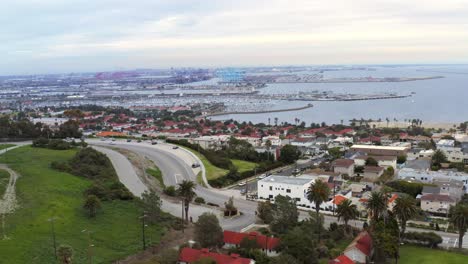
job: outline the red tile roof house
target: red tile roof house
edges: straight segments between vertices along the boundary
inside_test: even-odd
[[[241,233],[230,231],[225,230],[223,235],[224,239],[224,248],[229,248],[238,247],[243,239],[245,238],[257,241],[257,243],[261,250],[269,256],[276,256],[280,253],[277,250],[280,243],[280,239],[273,237],[266,236],[256,232],[245,233]]]
[[[334,259],[329,261],[329,264],[355,264],[355,262],[353,261],[345,255],[342,255],[338,256],[338,257]]]
[[[203,258],[209,258],[215,260],[217,264],[254,264],[255,262],[254,260],[240,257],[238,254],[234,254],[228,255],[212,252],[207,249],[203,249],[199,250],[191,248],[183,248],[180,253],[178,263],[181,264],[188,264],[193,263]]]
[[[354,172],[354,160],[348,159],[337,159],[332,163],[333,171],[333,172],[342,174],[346,174],[349,176],[353,176]]]
[[[367,263],[368,258],[369,259],[373,252],[372,245],[372,241],[371,237],[367,231],[363,231],[358,235],[344,251],[343,254],[355,263]]]

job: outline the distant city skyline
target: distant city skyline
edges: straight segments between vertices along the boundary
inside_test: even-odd
[[[108,71],[141,68],[198,67],[288,65],[365,64],[407,64],[468,63],[468,0],[437,1],[433,0],[392,1],[358,0],[353,1],[339,0],[320,1],[294,0],[265,0],[211,1],[177,0],[168,1],[148,0],[132,1],[120,0],[78,1],[42,0],[19,0],[3,5],[0,11],[0,20],[4,26],[0,28],[0,55],[0,75]]]

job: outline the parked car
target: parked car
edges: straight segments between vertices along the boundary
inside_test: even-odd
[[[157,141],[152,141],[151,143],[152,145],[156,145],[157,143]]]
[[[246,184],[246,182],[241,182],[237,185],[240,186],[245,186]]]
[[[176,146],[173,146],[172,149],[178,149],[180,147]]]
[[[192,166],[192,168],[195,168],[200,167],[200,164],[198,163],[193,163]]]
[[[140,138],[139,140],[138,138],[137,143],[141,143],[142,142]]]
[[[259,179],[263,179],[268,175],[265,174],[263,174],[258,177]]]
[[[131,139],[127,139],[127,142],[131,142],[132,140]]]

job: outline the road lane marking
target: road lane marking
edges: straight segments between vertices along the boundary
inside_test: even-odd
[[[174,176],[176,184],[178,184],[177,176],[181,177],[180,176],[182,175],[178,174],[174,174]]]

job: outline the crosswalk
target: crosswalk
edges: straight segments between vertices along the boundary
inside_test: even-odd
[[[458,246],[458,238],[452,237],[442,237],[443,240],[442,245],[443,247],[450,248],[457,248]],[[463,238],[463,242],[462,247],[468,249],[468,235],[465,235]]]

